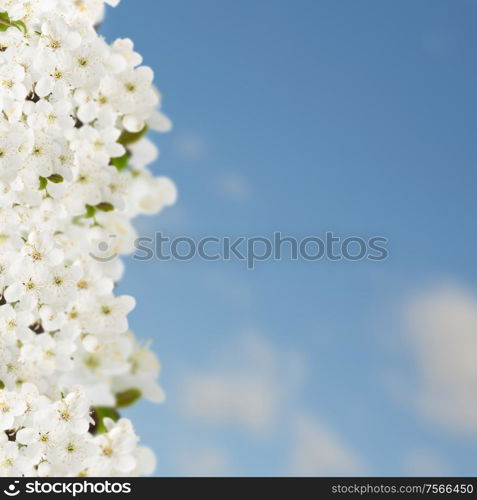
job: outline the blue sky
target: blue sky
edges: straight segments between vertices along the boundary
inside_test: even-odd
[[[176,124],[172,134],[154,137],[162,153],[154,172],[172,177],[180,188],[179,204],[156,218],[137,221],[140,234],[150,236],[157,230],[170,235],[206,236],[272,235],[275,230],[300,237],[332,231],[339,236],[389,237],[390,258],[384,262],[265,262],[252,272],[239,262],[128,262],[120,292],[135,295],[139,302],[130,323],[139,336],[152,339],[163,364],[162,380],[169,398],[160,408],[144,402],[130,411],[143,441],[157,450],[159,475],[207,474],[228,475],[349,474],[394,475],[436,473],[474,476],[477,447],[477,411],[471,401],[477,381],[473,360],[461,363],[462,354],[477,349],[477,269],[474,264],[475,218],[477,71],[475,62],[477,2],[469,0],[293,0],[123,0],[117,9],[110,9],[102,31],[109,40],[129,36],[156,74],[156,81],[164,96],[164,109]]]

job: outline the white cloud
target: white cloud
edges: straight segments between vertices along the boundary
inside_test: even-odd
[[[415,355],[419,377],[416,398],[416,404],[421,412],[429,419],[455,432],[477,435],[477,298],[467,290],[456,287],[440,287],[414,298],[405,310],[409,327],[408,339]]]
[[[315,417],[304,414],[297,408],[303,398],[302,389],[305,373],[305,366],[302,356],[278,349],[257,334],[245,334],[226,351],[216,354],[216,365],[201,373],[192,373],[186,378],[182,392],[183,396],[182,407],[188,417],[195,421],[215,424],[213,428],[216,433],[218,424],[251,433],[252,437],[267,436],[276,430],[283,447],[279,460],[285,475],[358,475],[363,469],[361,460],[352,452],[338,435]],[[215,454],[218,467],[220,463],[220,457]]]
[[[158,215],[156,216],[141,216],[135,221],[134,226],[139,237],[152,237],[152,239],[157,232],[172,232],[176,233],[189,231],[192,225],[190,216],[183,204],[179,204],[172,207],[169,207]]]
[[[250,181],[242,174],[235,172],[224,172],[217,178],[217,189],[220,195],[230,200],[237,202],[243,202],[250,199],[253,190]]]
[[[245,307],[251,304],[255,297],[254,288],[246,276],[244,277],[242,273],[237,273],[225,266],[219,266],[206,269],[207,277],[204,281],[204,286],[220,303],[224,302],[229,304],[238,305]]]
[[[276,393],[274,385],[267,380],[257,379],[252,375],[211,373],[206,375],[198,375],[188,382],[186,389],[187,412],[194,417],[213,422],[225,422],[254,430],[264,429],[273,422],[276,412],[278,395]]]
[[[223,449],[217,448],[208,448],[195,451],[191,451],[189,450],[180,454],[179,461],[182,475],[187,476],[195,476],[214,477],[227,476],[231,475],[230,459],[228,455]]]
[[[417,477],[445,477],[450,475],[447,464],[437,455],[433,451],[416,449],[412,451],[405,457],[404,464],[404,470],[406,475]]]
[[[281,354],[260,337],[248,335],[241,338],[239,342],[221,356],[222,364],[204,373],[190,374],[185,381],[183,391],[183,408],[188,416],[213,423],[219,423],[241,427],[246,430],[259,431],[268,431],[273,427],[280,412],[280,408],[295,384],[303,366],[301,359],[294,354]]]
[[[197,161],[205,157],[206,153],[206,143],[200,135],[193,133],[183,133],[181,134],[176,134],[173,144],[173,147],[176,154],[183,159]]]
[[[295,420],[293,427],[294,444],[291,452],[290,474],[298,476],[353,476],[362,474],[364,468],[362,460],[343,442],[341,438],[325,425],[315,418],[305,415],[298,415]]]
[[[422,46],[425,53],[434,59],[440,60],[447,59],[454,53],[458,47],[458,34],[455,32],[438,29],[424,33],[422,41]]]

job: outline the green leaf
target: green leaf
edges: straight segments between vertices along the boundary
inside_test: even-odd
[[[109,418],[116,422],[120,417],[119,413],[113,408],[107,407],[94,407],[92,412],[92,416],[95,422],[93,434],[104,434],[107,430],[104,421],[105,418]]]
[[[131,156],[130,152],[126,152],[123,156],[111,159],[111,164],[115,166],[119,172],[123,171],[124,170],[128,167],[128,163]]]
[[[111,203],[107,202],[102,202],[97,205],[96,206],[97,209],[104,212],[108,212],[113,211],[115,207]]]
[[[0,32],[4,32],[11,27],[14,27],[25,33],[27,32],[27,28],[23,21],[18,20],[16,21],[12,21],[9,16],[7,12],[0,12]]]
[[[90,205],[86,205],[86,213],[84,217],[86,218],[90,218],[94,217],[96,212],[96,208],[95,207]]]
[[[12,27],[12,25],[10,21],[9,16],[7,12],[0,12],[0,32],[5,32],[8,28]]]
[[[131,144],[132,144],[138,141],[146,134],[148,130],[148,126],[146,125],[142,130],[136,133],[131,132],[124,130],[119,138],[118,142],[123,145],[125,146]]]
[[[62,183],[64,179],[63,178],[60,174],[52,174],[52,175],[48,177],[48,180],[54,183]]]
[[[13,21],[13,24],[18,28],[24,32],[26,35],[27,31],[27,27],[23,21]]]
[[[136,403],[140,398],[141,400],[142,395],[141,391],[137,389],[130,389],[116,394],[116,408],[125,408],[131,406]]]
[[[5,387],[5,385],[3,381],[1,379],[0,382],[0,390],[3,390]]]
[[[40,175],[39,180],[39,190],[43,190],[46,189],[46,188],[48,181],[45,177],[41,177]]]

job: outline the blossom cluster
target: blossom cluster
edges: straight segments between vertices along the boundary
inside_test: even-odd
[[[95,31],[107,4],[115,6],[120,0],[0,0],[0,476],[120,476],[148,474],[153,470],[153,454],[140,445],[129,420],[120,418],[118,410],[135,402],[141,396],[159,403],[164,395],[156,380],[161,368],[155,354],[138,342],[129,328],[127,316],[136,303],[131,296],[115,296],[114,287],[124,271],[121,259],[94,259],[101,242],[108,241],[112,255],[131,252],[136,235],[131,220],[139,214],[154,214],[176,201],[175,185],[166,177],[154,177],[147,166],[157,158],[158,151],[144,133],[150,129],[167,132],[171,122],[160,112],[161,96],[153,85],[153,71],[144,65],[129,39],[119,39],[110,45]]]

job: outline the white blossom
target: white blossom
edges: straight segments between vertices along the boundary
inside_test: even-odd
[[[0,34],[0,476],[132,476],[152,473],[156,462],[151,450],[140,445],[130,420],[118,417],[122,407],[141,397],[160,403],[165,396],[157,381],[161,367],[155,354],[137,340],[129,328],[128,315],[136,304],[133,297],[115,295],[114,284],[121,278],[123,267],[120,256],[132,252],[136,235],[131,219],[141,214],[154,214],[177,201],[176,186],[166,177],[154,177],[147,166],[158,158],[158,149],[144,134],[147,128],[167,132],[172,125],[161,109],[161,96],[153,85],[153,71],[145,65],[130,39],[119,39],[109,45],[94,29],[104,16],[105,4],[114,7],[120,0],[0,0],[2,27]]]

